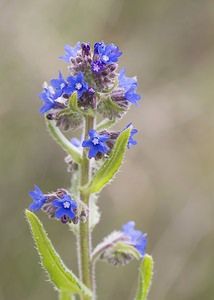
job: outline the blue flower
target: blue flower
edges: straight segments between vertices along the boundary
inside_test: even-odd
[[[64,216],[68,216],[71,220],[72,219],[75,217],[74,209],[77,209],[78,206],[76,201],[73,200],[69,195],[65,194],[61,199],[54,200],[52,203],[53,206],[58,207],[58,208],[55,213],[55,217],[58,218],[60,218]]]
[[[137,144],[137,140],[136,142],[132,137],[139,131],[136,129],[132,129],[130,133],[130,134],[127,144],[127,148],[130,149],[130,145],[135,145]],[[129,123],[123,130],[123,131],[125,130],[133,124],[131,123]]]
[[[71,57],[75,57],[77,53],[77,52],[80,48],[80,42],[79,42],[74,46],[76,47],[72,47],[69,45],[65,45],[64,48],[65,54],[64,56],[60,56],[59,59],[61,59],[65,61],[66,62],[72,62],[70,61]]]
[[[102,62],[98,60],[91,63],[91,69],[92,73],[99,74],[104,68],[104,66]]]
[[[100,44],[99,42],[96,48],[96,52],[97,51],[100,57],[101,62],[104,64],[108,64],[117,62],[120,55],[121,57],[122,53],[123,52],[119,52],[119,48],[112,43],[107,45],[105,45],[102,41]]]
[[[100,135],[93,129],[92,129],[88,131],[88,133],[90,138],[88,140],[84,140],[82,144],[82,147],[90,148],[89,153],[89,157],[95,157],[98,152],[105,153],[107,153],[108,149],[106,145],[103,143],[109,139],[109,136],[106,134]]]
[[[35,190],[36,191],[30,191],[29,193],[30,197],[35,201],[29,205],[29,209],[31,210],[35,210],[37,212],[39,211],[46,201],[46,197],[39,188],[35,185],[34,184]]]
[[[104,42],[103,41],[101,42],[96,42],[94,45],[94,54],[99,54],[99,52],[104,51],[104,50],[106,46]]]
[[[38,95],[44,101],[44,105],[40,108],[39,112],[42,114],[46,113],[48,111],[53,108],[54,108],[55,104],[55,98],[56,100],[55,93],[55,92],[52,86],[45,85],[47,86],[44,86],[44,91]]]
[[[125,92],[125,96],[124,94],[126,100],[136,105],[138,105],[137,101],[141,99],[141,97],[140,95],[136,93],[136,90],[138,85],[137,81],[133,78],[126,77],[125,74],[125,68],[122,68],[118,77],[119,83],[119,87],[120,87],[124,88]]]
[[[141,255],[142,257],[144,256],[147,242],[147,234],[142,233],[141,231],[137,230],[134,229],[135,225],[135,222],[131,221],[123,225],[122,228],[123,233],[124,233],[130,238],[130,242],[137,250]]]
[[[69,95],[76,91],[79,99],[82,95],[84,91],[85,93],[88,89],[88,85],[87,82],[84,81],[84,76],[82,72],[79,72],[76,77],[72,76],[68,76],[67,78],[68,86],[64,88],[64,92]]]
[[[59,77],[56,79],[52,79],[50,82],[50,83],[53,87],[54,89],[55,87],[55,96],[54,94],[55,99],[56,99],[61,96],[64,92],[65,88],[69,85],[68,84],[64,79],[62,74],[59,70]]]

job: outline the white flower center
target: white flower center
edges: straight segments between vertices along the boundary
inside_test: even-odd
[[[109,57],[107,55],[103,55],[102,58],[105,62],[109,61]]]
[[[70,208],[70,202],[66,201],[63,203],[64,208]]]
[[[75,87],[78,91],[79,90],[82,88],[82,84],[80,83],[76,83]]]
[[[95,145],[99,144],[99,140],[98,137],[94,137],[96,138],[93,138],[92,143]]]
[[[61,83],[60,86],[61,90],[62,89],[65,87],[65,83]]]
[[[95,69],[93,70],[97,72],[101,69],[100,68],[96,63],[93,68]]]

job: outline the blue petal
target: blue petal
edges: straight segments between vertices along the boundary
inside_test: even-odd
[[[60,200],[53,200],[52,205],[56,207],[63,207],[63,202]]]
[[[96,147],[91,147],[89,151],[89,157],[95,157],[98,151]]]
[[[84,140],[82,143],[82,147],[89,147],[94,146],[90,139],[88,140]]]
[[[55,217],[57,218],[61,218],[62,216],[67,215],[66,210],[63,208],[59,208],[55,213]]]

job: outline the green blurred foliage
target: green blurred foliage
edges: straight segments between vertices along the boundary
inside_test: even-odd
[[[214,179],[213,98],[214,58],[214,2],[210,0],[170,0],[148,1],[108,0],[100,1],[74,0],[50,1],[2,0],[0,4],[0,32],[1,36],[0,59],[0,89],[1,93],[0,108],[0,185],[1,195],[0,228],[1,241],[0,246],[0,300],[18,299],[22,300],[57,299],[57,295],[52,289],[38,263],[38,259],[23,212],[30,202],[28,194],[35,182],[44,192],[52,191],[59,187],[69,187],[69,178],[64,161],[64,153],[51,139],[46,129],[43,117],[37,112],[42,103],[38,96],[43,81],[56,77],[59,69],[66,73],[66,64],[56,58],[63,53],[64,44],[74,45],[78,40],[93,42],[104,39],[106,43],[114,42],[123,52],[119,66],[126,66],[128,76],[138,75],[139,91],[144,97],[139,107],[133,107],[118,127],[123,128],[131,119],[139,130],[137,137],[139,145],[127,153],[126,162],[113,184],[103,191],[100,200],[102,220],[95,230],[93,241],[94,246],[103,237],[129,220],[136,220],[137,227],[148,234],[148,252],[153,255],[155,262],[155,272],[150,299],[167,300],[175,299],[190,300],[212,300],[214,296],[213,278],[214,272],[214,222],[213,213]],[[128,266],[119,269],[99,262],[97,268],[98,299],[133,299],[137,280],[137,263],[133,262]],[[51,221],[39,213],[54,245],[69,266],[77,273],[75,246],[75,239],[65,226],[57,222]]]

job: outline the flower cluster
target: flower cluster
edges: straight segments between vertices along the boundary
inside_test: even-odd
[[[86,206],[81,203],[78,203],[74,200],[71,197],[66,190],[62,189],[58,189],[55,193],[45,194],[40,190],[38,186],[35,185],[35,190],[29,192],[30,197],[33,199],[33,203],[30,204],[29,207],[30,210],[35,210],[37,213],[41,209],[46,213],[47,213],[49,217],[53,218],[54,217],[61,220],[62,223],[73,222],[75,225],[79,220],[84,222],[87,215],[87,211]]]
[[[122,132],[110,131],[104,130],[100,132],[96,132],[98,131],[91,129],[93,130],[89,130],[88,135],[89,133],[89,139],[83,141],[82,143],[82,147],[89,148],[89,158],[90,158],[94,157],[98,159],[102,157],[104,153],[105,154],[108,153],[113,147],[117,138],[120,134]],[[138,143],[133,139],[133,135],[134,135],[139,131],[136,129],[132,129],[130,133],[129,140],[128,138],[127,148],[130,149],[130,145],[135,145]],[[123,131],[132,125],[132,123],[129,123],[123,130]]]
[[[96,253],[98,253],[100,259],[104,260],[111,264],[116,265],[124,265],[134,258],[132,250],[133,248],[137,251],[138,255],[142,260],[144,257],[146,248],[147,240],[147,234],[143,233],[140,231],[134,229],[135,225],[135,222],[131,221],[122,226],[122,231],[115,231],[105,238],[104,241],[97,246],[94,251],[96,257]],[[131,248],[127,249],[127,246]]]
[[[99,114],[111,120],[115,120],[123,115],[127,110],[131,104],[137,105],[137,101],[140,100],[140,96],[136,92],[138,84],[135,78],[130,78],[125,76],[125,68],[122,68],[119,73],[117,72],[118,66],[117,61],[122,54],[117,46],[112,43],[107,45],[103,42],[96,42],[92,50],[89,43],[78,43],[73,47],[65,45],[64,49],[66,55],[58,57],[69,64],[68,68],[69,74],[65,79],[59,70],[58,78],[50,80],[50,86],[45,81],[43,93],[38,94],[44,103],[40,110],[40,114],[45,114],[49,120],[56,120],[56,125],[66,130],[77,128],[82,125],[83,121],[82,115],[89,113]],[[71,95],[76,92],[77,96],[77,103],[79,111],[73,111],[69,103]]]

